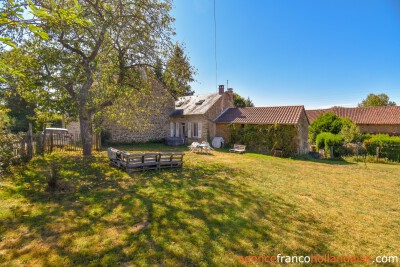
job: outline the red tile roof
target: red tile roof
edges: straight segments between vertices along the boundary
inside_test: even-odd
[[[214,122],[219,123],[227,123],[250,124],[276,124],[274,123],[283,124],[297,124],[299,121],[304,110],[304,106],[279,106],[275,107],[256,107],[234,108],[229,108],[217,118]]]
[[[364,124],[387,125],[400,124],[400,106],[385,106],[383,107],[347,108],[334,108],[328,109],[310,110],[306,110],[307,116],[311,124],[320,114],[331,112],[339,116],[349,118],[357,124]]]

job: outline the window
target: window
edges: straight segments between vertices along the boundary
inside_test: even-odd
[[[198,130],[199,126],[198,128],[198,123],[193,123],[193,137],[198,137],[198,132],[199,128]]]

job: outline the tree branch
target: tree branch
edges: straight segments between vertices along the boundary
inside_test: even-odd
[[[87,59],[87,56],[80,50],[71,46],[64,41],[64,32],[62,32],[60,38],[58,39],[61,44],[66,48],[80,56],[85,59]]]

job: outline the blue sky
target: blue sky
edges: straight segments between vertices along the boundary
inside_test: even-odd
[[[369,93],[386,93],[400,105],[400,0],[247,0],[216,0],[217,34],[218,84],[226,84],[229,79],[229,86],[244,97],[249,96],[257,106],[292,105],[303,105],[307,108],[323,108],[335,105],[355,106]],[[175,18],[176,40],[184,42],[192,63],[197,69],[196,82],[191,85],[198,94],[216,91],[214,48],[213,0],[175,0],[173,14]]]

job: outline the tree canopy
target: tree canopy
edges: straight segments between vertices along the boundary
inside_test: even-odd
[[[234,93],[233,94],[233,98],[235,107],[254,107],[254,105],[252,101],[251,101],[249,97],[246,99],[239,95],[240,94]]]
[[[158,58],[157,65],[155,70],[157,78],[169,89],[172,96],[176,99],[181,96],[193,95],[194,91],[191,89],[190,82],[193,82],[194,80],[195,69],[190,65],[189,58],[184,54],[184,50],[182,45],[176,43],[172,54],[167,60],[165,71],[162,67],[162,63]]]
[[[341,134],[343,138],[346,142],[350,142],[355,141],[359,136],[359,130],[357,125],[355,125],[353,121],[347,118],[344,118],[336,115],[332,112],[328,112],[318,116],[313,123],[310,124],[309,129],[309,142],[315,143],[317,137],[320,133],[324,133]]]
[[[396,106],[396,104],[394,101],[390,101],[388,95],[383,93],[381,94],[375,94],[371,93],[360,103],[357,105],[360,107],[365,107],[384,106]]]
[[[96,113],[113,104],[116,99],[129,97],[130,92],[137,92],[150,86],[157,60],[164,60],[163,64],[170,73],[182,73],[183,79],[170,79],[172,94],[187,90],[188,82],[192,81],[192,72],[186,73],[189,64],[180,47],[173,44],[171,38],[174,33],[172,26],[173,19],[170,14],[171,0],[106,0],[102,1],[80,0],[68,0],[64,1],[48,0],[44,1],[40,0],[34,1],[34,5],[27,1],[20,0],[23,4],[17,8],[29,7],[35,23],[28,24],[18,15],[15,25],[7,27],[8,37],[22,34],[23,38],[12,39],[19,49],[4,53],[14,59],[18,57],[18,71],[22,74],[17,79],[19,93],[26,99],[38,103],[38,107],[77,116],[80,122],[84,155],[91,155],[91,147],[93,131],[93,118]],[[9,79],[4,78],[11,73],[8,71],[0,73],[2,79],[8,83]],[[180,70],[183,65],[185,70]]]

